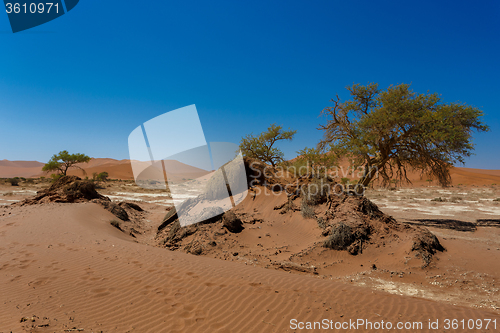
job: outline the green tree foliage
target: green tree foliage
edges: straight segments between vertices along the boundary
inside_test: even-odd
[[[52,156],[48,163],[46,163],[42,169],[42,171],[49,172],[54,171],[58,172],[62,175],[66,175],[69,168],[74,167],[84,170],[76,164],[81,163],[88,163],[91,158],[84,154],[69,154],[68,151],[64,150]]]
[[[334,167],[337,163],[337,159],[336,155],[331,153],[325,152],[319,148],[309,148],[307,147],[297,152],[298,156],[297,160],[307,165],[307,167],[311,168],[313,174],[326,174],[328,169]]]
[[[99,181],[107,181],[107,180],[109,176],[110,175],[106,172],[102,172],[100,173],[96,176],[96,180]]]
[[[490,130],[481,120],[483,112],[477,108],[461,103],[443,103],[437,93],[417,94],[410,89],[410,85],[406,84],[391,86],[385,90],[379,90],[378,84],[372,83],[365,86],[356,84],[347,88],[351,95],[351,100],[341,102],[338,96],[332,100],[334,106],[325,108],[322,113],[327,119],[326,125],[321,125],[320,129],[324,131],[324,136],[319,145],[320,149],[329,147],[340,156],[355,156],[360,165],[364,166],[365,176],[358,182],[366,187],[378,172],[386,186],[394,178],[408,182],[407,170],[418,170],[424,175],[437,180],[443,187],[451,183],[450,170],[454,163],[464,163],[464,158],[470,156],[474,148],[472,141],[472,131],[482,132]]]
[[[271,124],[268,129],[257,136],[252,134],[248,135],[242,139],[239,146],[244,156],[254,158],[269,163],[274,167],[278,163],[284,161],[284,155],[282,151],[275,147],[276,142],[283,140],[291,141],[296,133],[294,130],[283,130],[282,127],[275,124]]]

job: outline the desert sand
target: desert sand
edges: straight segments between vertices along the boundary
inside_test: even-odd
[[[369,221],[374,230],[369,244],[362,244],[355,255],[322,247],[325,236],[316,219],[302,217],[299,208],[301,197],[285,210],[286,193],[274,193],[270,196],[250,194],[233,212],[242,222],[243,230],[233,233],[220,222],[190,226],[194,233],[171,232],[173,223],[158,231],[165,215],[172,209],[172,200],[165,191],[140,189],[130,181],[114,181],[101,184],[97,191],[111,199],[112,207],[96,199],[76,198],[73,203],[54,202],[47,196],[38,203],[33,200],[52,184],[46,182],[22,183],[17,187],[0,184],[0,328],[0,332],[271,332],[317,331],[297,328],[298,323],[317,322],[345,326],[340,331],[356,331],[350,323],[361,319],[375,324],[410,325],[409,332],[446,332],[446,319],[483,325],[477,332],[496,332],[500,324],[499,269],[500,247],[496,197],[500,197],[500,186],[462,186],[447,190],[433,187],[393,190],[370,189],[366,194],[385,213],[392,215],[398,223],[386,230],[380,222],[388,217],[384,214]],[[427,262],[412,249],[416,237],[428,229],[436,236],[445,250],[435,252]],[[335,211],[336,216],[351,216],[357,202],[349,198],[345,201],[355,206],[345,206],[343,200]],[[128,214],[127,220],[119,220],[115,205]],[[327,209],[325,203],[315,207],[318,217]],[[438,329],[429,329],[429,321],[438,323]],[[371,331],[362,322],[357,331]],[[496,330],[491,321],[486,331],[487,320],[496,320]],[[120,202],[138,203],[140,211],[132,205]],[[431,201],[439,196],[442,201]]]
[[[81,203],[5,208],[0,212],[1,262],[1,287],[0,320],[2,332],[56,332],[73,329],[89,332],[277,332],[291,331],[288,323],[294,318],[304,322],[321,320],[346,321],[362,318],[373,321],[424,321],[449,318],[466,319],[500,319],[499,313],[376,291],[314,276],[293,274],[248,265],[181,253],[139,244],[109,224],[114,216],[94,203]]]

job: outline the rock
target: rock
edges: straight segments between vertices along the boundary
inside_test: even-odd
[[[122,207],[122,208],[127,209],[127,208],[135,210],[140,212],[144,211],[140,206],[134,203],[130,202],[122,202],[118,204]]]
[[[233,233],[238,233],[242,231],[243,229],[242,221],[238,218],[234,212],[229,211],[224,214],[222,219],[223,221],[223,226],[229,231]]]
[[[442,246],[436,236],[426,229],[421,229],[419,234],[414,237],[412,246],[411,251],[416,253],[416,257],[421,257],[424,262],[423,268],[427,267],[430,263],[433,255],[438,251],[442,252],[446,249]]]
[[[115,203],[106,200],[98,199],[94,199],[90,201],[99,204],[109,211],[114,215],[123,221],[128,221],[129,217],[126,211],[119,205]]]
[[[179,218],[177,216],[177,212],[175,208],[176,207],[172,207],[167,213],[163,219],[162,222],[158,228],[158,232],[162,230],[169,225]]]

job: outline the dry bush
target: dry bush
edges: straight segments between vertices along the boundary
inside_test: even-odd
[[[301,187],[301,195],[304,201],[309,205],[318,205],[323,203],[327,201],[329,196],[331,181],[326,178],[314,178],[310,183]]]
[[[324,247],[330,248],[336,250],[347,250],[350,245],[354,242],[355,236],[350,227],[345,224],[340,222],[333,228],[330,235],[324,244]]]
[[[307,200],[302,200],[301,207],[301,213],[304,218],[313,218],[315,217],[315,213],[313,207],[309,205],[306,201]]]
[[[19,186],[20,179],[18,178],[8,178],[6,182],[11,184],[11,186]]]
[[[121,226],[121,225],[120,221],[116,220],[112,220],[111,219],[110,224],[113,226],[118,229],[122,231]]]
[[[327,223],[324,219],[323,217],[318,217],[316,220],[318,224],[318,225],[321,229],[325,229],[327,225]]]

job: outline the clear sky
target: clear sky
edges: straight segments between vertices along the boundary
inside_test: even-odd
[[[273,122],[299,131],[293,142],[280,145],[288,158],[294,158],[297,150],[315,145],[322,136],[317,127],[323,120],[317,116],[336,94],[347,99],[345,86],[357,83],[377,82],[384,88],[391,84],[410,83],[416,92],[439,92],[445,102],[461,101],[481,108],[485,113],[485,122],[491,126],[491,132],[476,135],[476,155],[467,161],[467,167],[500,169],[500,1],[317,1],[114,1],[82,0],[71,12],[51,22],[27,31],[12,34],[6,14],[0,14],[0,159],[48,161],[51,155],[64,149],[95,157],[128,158],[127,136],[140,124],[165,112],[196,103],[207,141],[238,142],[244,134],[262,132]]]

